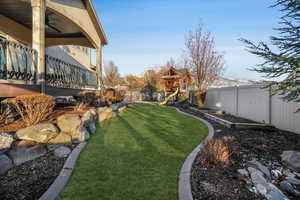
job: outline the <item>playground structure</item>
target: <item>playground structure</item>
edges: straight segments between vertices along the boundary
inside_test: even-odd
[[[174,102],[178,100],[178,97],[182,91],[183,91],[187,92],[188,88],[188,87],[190,84],[191,79],[189,74],[187,70],[185,69],[180,70],[176,70],[174,67],[170,67],[166,75],[162,76],[162,78],[164,81],[164,85],[165,101],[164,101],[159,105],[164,105],[169,104],[167,103],[171,101]]]

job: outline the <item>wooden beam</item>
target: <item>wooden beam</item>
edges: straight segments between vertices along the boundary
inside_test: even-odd
[[[47,86],[46,89],[46,94],[50,95],[51,96],[77,96],[82,92],[90,92],[95,93],[93,92],[97,93],[97,90],[91,90],[77,89],[63,88],[59,88],[51,87]]]
[[[4,83],[0,83],[0,98],[11,98],[22,95],[29,95],[40,94],[40,85],[34,85],[18,84]],[[60,88],[58,88],[46,86],[46,94],[52,96],[77,96],[82,92],[87,92],[96,93],[97,95],[98,91],[97,90],[93,90],[87,89],[88,90],[80,89]]]
[[[78,45],[87,47],[94,48],[93,46],[87,38],[46,38],[46,47],[61,45]]]
[[[0,97],[3,98],[9,98],[18,96],[23,95],[28,95],[39,94],[40,92],[40,86],[38,85],[32,85],[18,84],[0,83]]]

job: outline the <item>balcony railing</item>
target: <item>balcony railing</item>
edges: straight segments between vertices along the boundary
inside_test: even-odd
[[[81,89],[86,88],[95,88],[97,85],[97,80],[96,73],[75,65],[70,64],[65,62],[61,60],[50,56],[46,56],[46,79],[47,85],[54,87],[63,88]]]
[[[7,40],[0,38],[0,79],[9,80],[18,80],[25,81],[28,85],[28,83],[32,83],[32,84],[36,83],[37,67],[37,52],[30,48],[20,44]]]
[[[37,78],[37,52],[34,50],[26,46],[10,41],[4,39],[0,39],[0,79],[10,81],[22,81],[26,84],[36,84]],[[95,72],[85,69],[82,67],[74,65],[67,63],[62,60],[46,55],[46,73],[45,77],[46,85],[57,88],[84,89],[95,89],[97,86],[97,76]]]

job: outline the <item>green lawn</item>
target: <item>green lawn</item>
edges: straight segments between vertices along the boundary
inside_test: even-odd
[[[128,109],[118,117],[107,121],[99,126],[96,135],[94,135],[87,147],[81,155],[73,175],[69,183],[64,191],[61,195],[61,199],[80,200],[90,199],[91,200],[177,200],[178,176],[182,165],[186,157],[207,135],[207,127],[199,121],[189,117],[177,113],[174,109],[163,107],[156,105],[144,104],[142,105],[130,105]]]

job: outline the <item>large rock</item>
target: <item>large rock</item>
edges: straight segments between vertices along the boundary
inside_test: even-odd
[[[279,190],[276,186],[271,183],[269,183],[268,186],[268,192],[266,196],[267,199],[270,200],[289,200],[289,198],[283,194],[281,190]]]
[[[258,192],[269,200],[288,200],[288,198],[274,185],[266,180],[264,176],[264,173],[257,169],[252,167],[248,167],[248,171],[249,171],[252,182]]]
[[[271,180],[271,173],[269,169],[258,161],[254,159],[250,161],[246,164],[249,166],[253,167],[262,172],[269,181]]]
[[[53,138],[54,138],[58,135],[59,131],[53,124],[49,123],[42,123],[44,124],[40,124],[25,128],[20,130],[16,133],[18,138],[22,140],[26,140],[33,141],[40,143],[46,143]]]
[[[290,170],[283,170],[283,174],[286,176],[286,180],[290,183],[294,185],[300,185],[300,179],[298,179],[294,173],[290,172]]]
[[[102,108],[98,108],[97,110],[99,118],[99,122],[100,122],[104,121],[113,117],[113,113],[112,108],[108,107],[100,107]]]
[[[289,168],[298,172],[300,172],[300,152],[294,151],[284,151],[281,155],[282,162]]]
[[[0,154],[8,150],[11,146],[14,141],[13,135],[5,133],[0,133]]]
[[[37,145],[39,143],[32,141],[27,140],[24,140],[16,142],[16,147],[32,147]]]
[[[68,155],[72,152],[71,151],[68,147],[62,146],[54,150],[54,155],[61,158],[65,158],[69,156]]]
[[[82,119],[81,117],[82,122],[85,126],[89,124],[90,123],[94,122],[94,116],[91,111],[87,111],[87,112],[83,114]]]
[[[6,173],[7,171],[13,167],[13,162],[5,155],[0,155],[0,175],[2,175]]]
[[[95,117],[92,111],[90,111],[92,110],[88,111],[83,115],[81,119],[83,124],[84,124],[84,125],[90,132],[92,134],[96,132],[96,122]]]
[[[88,129],[92,135],[93,134],[96,133],[97,128],[95,123],[93,123],[95,122],[91,123],[88,125]]]
[[[61,133],[59,134],[54,138],[49,141],[48,144],[67,144],[72,142],[72,138],[71,135],[65,133]]]
[[[87,129],[83,126],[81,127],[75,131],[72,135],[72,141],[76,143],[77,142],[83,142],[87,141],[90,137],[90,134]]]
[[[94,118],[95,122],[98,121],[98,114],[96,109],[90,109],[90,111],[92,114]]]
[[[15,165],[20,165],[28,161],[33,160],[46,154],[47,152],[47,151],[44,145],[36,145],[36,146],[28,148],[24,147],[15,148],[9,151],[8,153],[9,155],[12,159]]]
[[[61,131],[65,133],[71,134],[75,132],[81,127],[82,123],[80,116],[76,114],[66,114],[57,118],[57,124]]]
[[[299,192],[296,190],[294,188],[288,181],[283,181],[279,183],[279,185],[281,189],[289,194],[296,196],[299,196]]]
[[[47,144],[47,149],[50,153],[51,152],[60,147],[64,145],[62,144]]]

